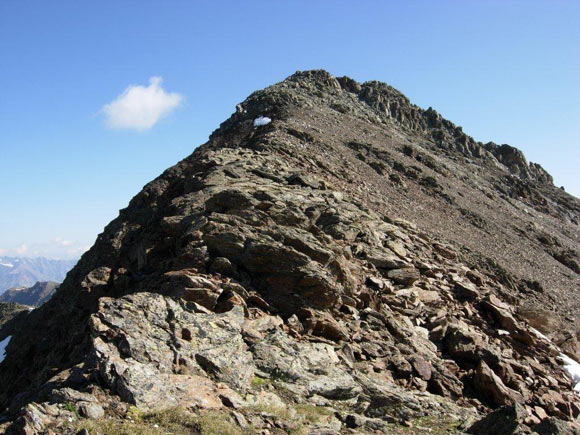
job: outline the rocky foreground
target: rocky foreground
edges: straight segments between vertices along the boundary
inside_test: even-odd
[[[9,343],[5,360],[0,365],[0,407],[5,410],[4,430],[13,433],[189,433],[576,433],[580,411],[580,396],[573,391],[574,381],[564,369],[562,355],[578,359],[579,273],[578,256],[580,201],[552,185],[551,177],[537,164],[527,164],[521,152],[512,147],[478,143],[431,109],[423,112],[395,90],[379,82],[358,83],[320,71],[297,73],[282,82],[250,96],[210,138],[209,142],[146,186],[107,228],[46,304],[28,313]]]

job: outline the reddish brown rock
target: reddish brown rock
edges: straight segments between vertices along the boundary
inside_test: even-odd
[[[387,274],[388,278],[399,284],[407,285],[411,285],[420,278],[420,274],[416,269],[412,268],[403,268],[397,269],[389,270]]]
[[[410,358],[409,360],[413,368],[421,379],[428,381],[432,378],[432,369],[431,365],[420,356],[416,355]]]
[[[320,312],[315,312],[311,310],[306,310],[301,313],[306,318],[303,321],[304,327],[307,332],[311,334],[330,339],[335,341],[346,340],[348,339],[348,333],[340,323],[332,317],[326,313]]]
[[[516,403],[524,403],[524,399],[522,395],[516,391],[511,389],[504,385],[500,378],[494,373],[484,361],[480,361],[480,362],[476,369],[473,379],[473,385],[477,390],[480,393],[494,406],[499,406],[510,405]]]

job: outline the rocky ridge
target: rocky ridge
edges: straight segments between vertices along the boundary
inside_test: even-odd
[[[433,110],[420,110],[394,89],[379,82],[358,83],[320,71],[308,71],[251,95],[202,147],[147,185],[101,234],[48,303],[27,315],[20,333],[13,335],[0,369],[0,401],[11,421],[9,430],[26,433],[73,432],[76,416],[128,418],[131,405],[146,412],[179,406],[196,413],[218,412],[237,429],[281,433],[299,429],[312,433],[388,432],[411,426],[418,432],[445,424],[449,431],[485,432],[474,422],[496,408],[500,419],[513,419],[515,431],[528,432],[554,422],[571,429],[580,412],[580,398],[572,391],[573,383],[562,367],[561,349],[578,359],[578,276],[579,200],[554,187],[550,176],[537,164],[528,164],[519,149],[478,143]],[[254,119],[265,115],[273,121],[255,128]],[[309,406],[317,410],[316,418],[301,412]],[[552,343],[530,326],[550,335]]]

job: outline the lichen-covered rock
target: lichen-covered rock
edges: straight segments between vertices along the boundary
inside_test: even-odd
[[[287,387],[308,396],[317,395],[334,400],[342,400],[354,398],[359,394],[360,388],[351,376],[344,369],[340,368],[339,359],[332,346],[322,343],[300,343],[291,339],[279,330],[254,346],[252,352],[256,366],[260,371],[268,374],[271,378],[284,382]]]
[[[217,386],[208,377],[242,392],[246,390],[253,376],[252,358],[241,335],[244,313],[240,307],[223,314],[210,314],[198,313],[193,305],[151,293],[137,293],[120,299],[101,299],[100,310],[91,318],[92,346],[95,366],[107,386],[124,400],[146,409],[157,409],[181,405],[186,406],[221,407],[220,393],[227,386]]]

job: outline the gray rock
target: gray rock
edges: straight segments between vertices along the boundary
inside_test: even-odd
[[[480,292],[474,284],[470,282],[456,282],[454,288],[460,298],[466,299],[472,301],[476,300],[480,296]]]
[[[403,268],[399,269],[388,270],[387,277],[392,280],[399,284],[407,285],[411,285],[420,278],[420,274],[416,269],[412,268]]]
[[[515,433],[520,433],[523,429],[522,424],[527,414],[524,408],[517,404],[514,404],[509,406],[505,406],[494,411],[475,423],[466,430],[467,433],[475,435],[511,435]]]
[[[63,389],[53,390],[51,394],[51,401],[58,403],[66,403],[89,402],[96,402],[96,398],[92,394],[86,393],[81,392],[71,388],[61,388]]]
[[[277,331],[267,337],[262,342],[255,344],[252,350],[257,368],[274,378],[287,383],[292,383],[307,395],[319,395],[334,400],[342,400],[354,398],[360,393],[360,388],[351,376],[339,367],[339,359],[332,346],[321,343],[299,343],[292,340],[282,332]]]
[[[93,403],[81,403],[78,409],[79,414],[84,417],[92,419],[99,419],[104,417],[105,413],[103,409],[100,405]]]
[[[242,339],[241,331],[244,320],[243,310],[240,306],[227,313],[206,315],[190,311],[186,302],[182,302],[151,293],[139,293],[116,300],[102,300],[100,312],[92,317],[93,352],[97,368],[107,385],[125,400],[147,409],[164,408],[186,403],[212,407],[219,406],[218,394],[221,387],[215,386],[206,376],[213,378],[241,391],[247,388],[253,375],[251,355]]]
[[[367,254],[367,261],[372,264],[378,268],[387,270],[403,268],[410,266],[406,261],[402,260],[397,256],[392,253],[388,250],[382,250],[369,248]]]
[[[580,428],[574,428],[567,422],[566,422],[553,417],[544,419],[539,425],[534,426],[534,432],[540,435],[576,435],[580,434]]]
[[[63,422],[69,419],[73,419],[74,415],[70,412],[62,409],[56,405],[45,403],[35,403],[33,402],[28,404],[22,409],[21,414],[8,429],[7,433],[30,435],[45,433],[48,427],[54,427],[56,422]]]

